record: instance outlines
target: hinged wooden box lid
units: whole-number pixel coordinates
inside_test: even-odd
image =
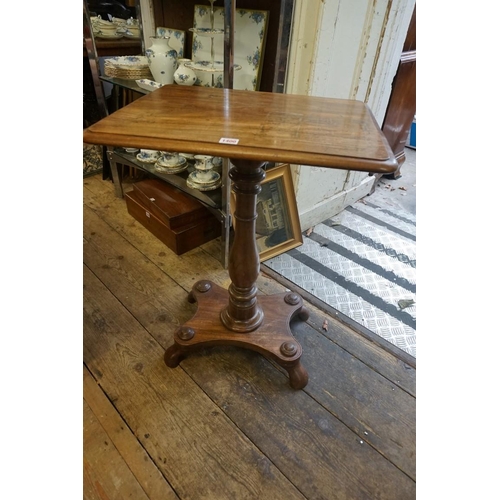
[[[144,206],[170,229],[174,229],[203,220],[212,215],[208,209],[197,200],[184,193],[178,189],[166,183],[156,179],[148,179],[133,184],[133,189]]]
[[[189,224],[173,229],[170,228],[143,205],[141,200],[136,192],[132,190],[124,195],[127,206],[128,213],[133,217],[178,255],[182,254],[207,242],[221,235],[221,224],[213,215],[200,221]]]

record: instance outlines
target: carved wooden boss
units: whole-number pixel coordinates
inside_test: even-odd
[[[227,291],[212,282],[203,280],[195,283],[188,300],[199,302],[196,315],[176,331],[173,345],[165,352],[165,363],[174,368],[191,349],[215,345],[234,345],[254,350],[273,359],[287,370],[292,388],[301,389],[307,384],[308,376],[300,361],[302,349],[290,332],[289,321],[296,315],[305,321],[308,316],[300,296],[292,292],[271,296],[257,296],[256,282],[260,269],[259,257],[255,239],[256,201],[265,173],[261,166],[267,161],[280,162],[389,174],[397,169],[397,163],[386,140],[368,107],[359,101],[248,91],[167,85],[117,111],[84,131],[84,143],[205,154],[230,158],[233,166],[229,173],[236,196],[234,241],[229,258],[229,275],[232,282]]]

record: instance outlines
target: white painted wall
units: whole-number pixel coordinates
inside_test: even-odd
[[[397,68],[415,0],[296,0],[290,49],[286,87],[286,93],[361,100],[369,105],[381,126],[391,91],[391,84]],[[292,170],[302,231],[342,211],[345,207],[369,193],[374,181],[367,173],[294,165]]]
[[[144,49],[148,49],[151,45],[151,41],[150,37],[155,36],[156,30],[156,25],[154,17],[154,13],[153,4],[151,0],[136,0],[136,5],[138,1],[141,11],[142,25],[144,45]]]

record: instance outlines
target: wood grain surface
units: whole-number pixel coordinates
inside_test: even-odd
[[[85,143],[215,155],[228,158],[282,162],[391,174],[398,166],[389,146],[370,110],[364,103],[359,101],[264,92],[167,85],[120,109],[85,130],[83,139]],[[234,139],[237,143],[223,143],[224,139]]]
[[[177,256],[126,213],[125,201],[114,196],[112,183],[95,177],[84,178],[84,366],[85,424],[92,434],[84,440],[85,474],[85,498],[119,497],[113,478],[122,477],[121,497],[144,498],[143,494],[129,495],[139,489],[149,498],[158,498],[154,493],[164,491],[164,498],[195,499],[320,499],[413,500],[415,496],[415,370],[329,316],[327,333],[320,328],[326,314],[308,304],[311,314],[308,322],[292,322],[291,331],[304,348],[302,360],[309,373],[309,383],[302,391],[289,388],[285,370],[259,353],[230,346],[206,348],[192,354],[172,370],[163,364],[163,350],[171,344],[176,328],[192,317],[197,307],[186,300],[193,283],[205,277],[227,288],[227,273],[214,255],[218,242],[208,243],[181,256]],[[260,295],[286,291],[284,287],[262,274],[257,283]]]

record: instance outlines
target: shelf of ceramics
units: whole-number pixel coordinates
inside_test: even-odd
[[[195,62],[191,61],[185,63],[186,66],[191,68],[195,71],[214,73],[224,73],[224,63],[221,61],[213,61],[215,62],[207,61],[199,61]],[[241,70],[241,65],[233,65],[234,71]]]
[[[240,66],[240,70],[234,74],[233,83],[233,89],[252,90],[258,90],[260,82],[269,18],[269,11],[236,8],[234,16],[234,63]],[[212,38],[202,34],[202,30],[212,30],[210,6],[196,4],[194,8],[192,55],[192,62],[212,60],[212,48],[215,60],[219,61],[224,59],[224,41],[223,37],[216,36]],[[213,30],[224,30],[224,7],[213,7]],[[211,86],[210,75],[200,73],[200,81],[195,85]],[[223,87],[222,77],[216,86]]]
[[[138,153],[134,151],[126,152],[124,148],[114,148],[110,161],[114,161],[147,172],[160,179],[174,186],[197,199],[210,209],[219,220],[223,221],[225,217],[221,210],[222,206],[222,193],[220,188],[212,191],[202,191],[192,188],[187,185],[187,179],[190,174],[196,171],[191,159],[192,158],[188,158],[188,166],[182,171],[175,174],[163,173],[157,170],[156,165],[158,157],[150,163],[140,161],[135,157]],[[180,156],[185,156],[180,152]],[[193,155],[185,155],[189,157]]]
[[[224,63],[221,61],[199,61],[195,62],[191,61],[185,63],[185,66],[191,68],[196,72],[197,78],[195,85],[200,86],[206,86],[219,88],[223,86],[223,81]],[[241,70],[241,65],[233,65],[233,71]],[[204,73],[212,73],[211,78],[208,79],[203,76]],[[218,76],[214,75],[218,74]]]

